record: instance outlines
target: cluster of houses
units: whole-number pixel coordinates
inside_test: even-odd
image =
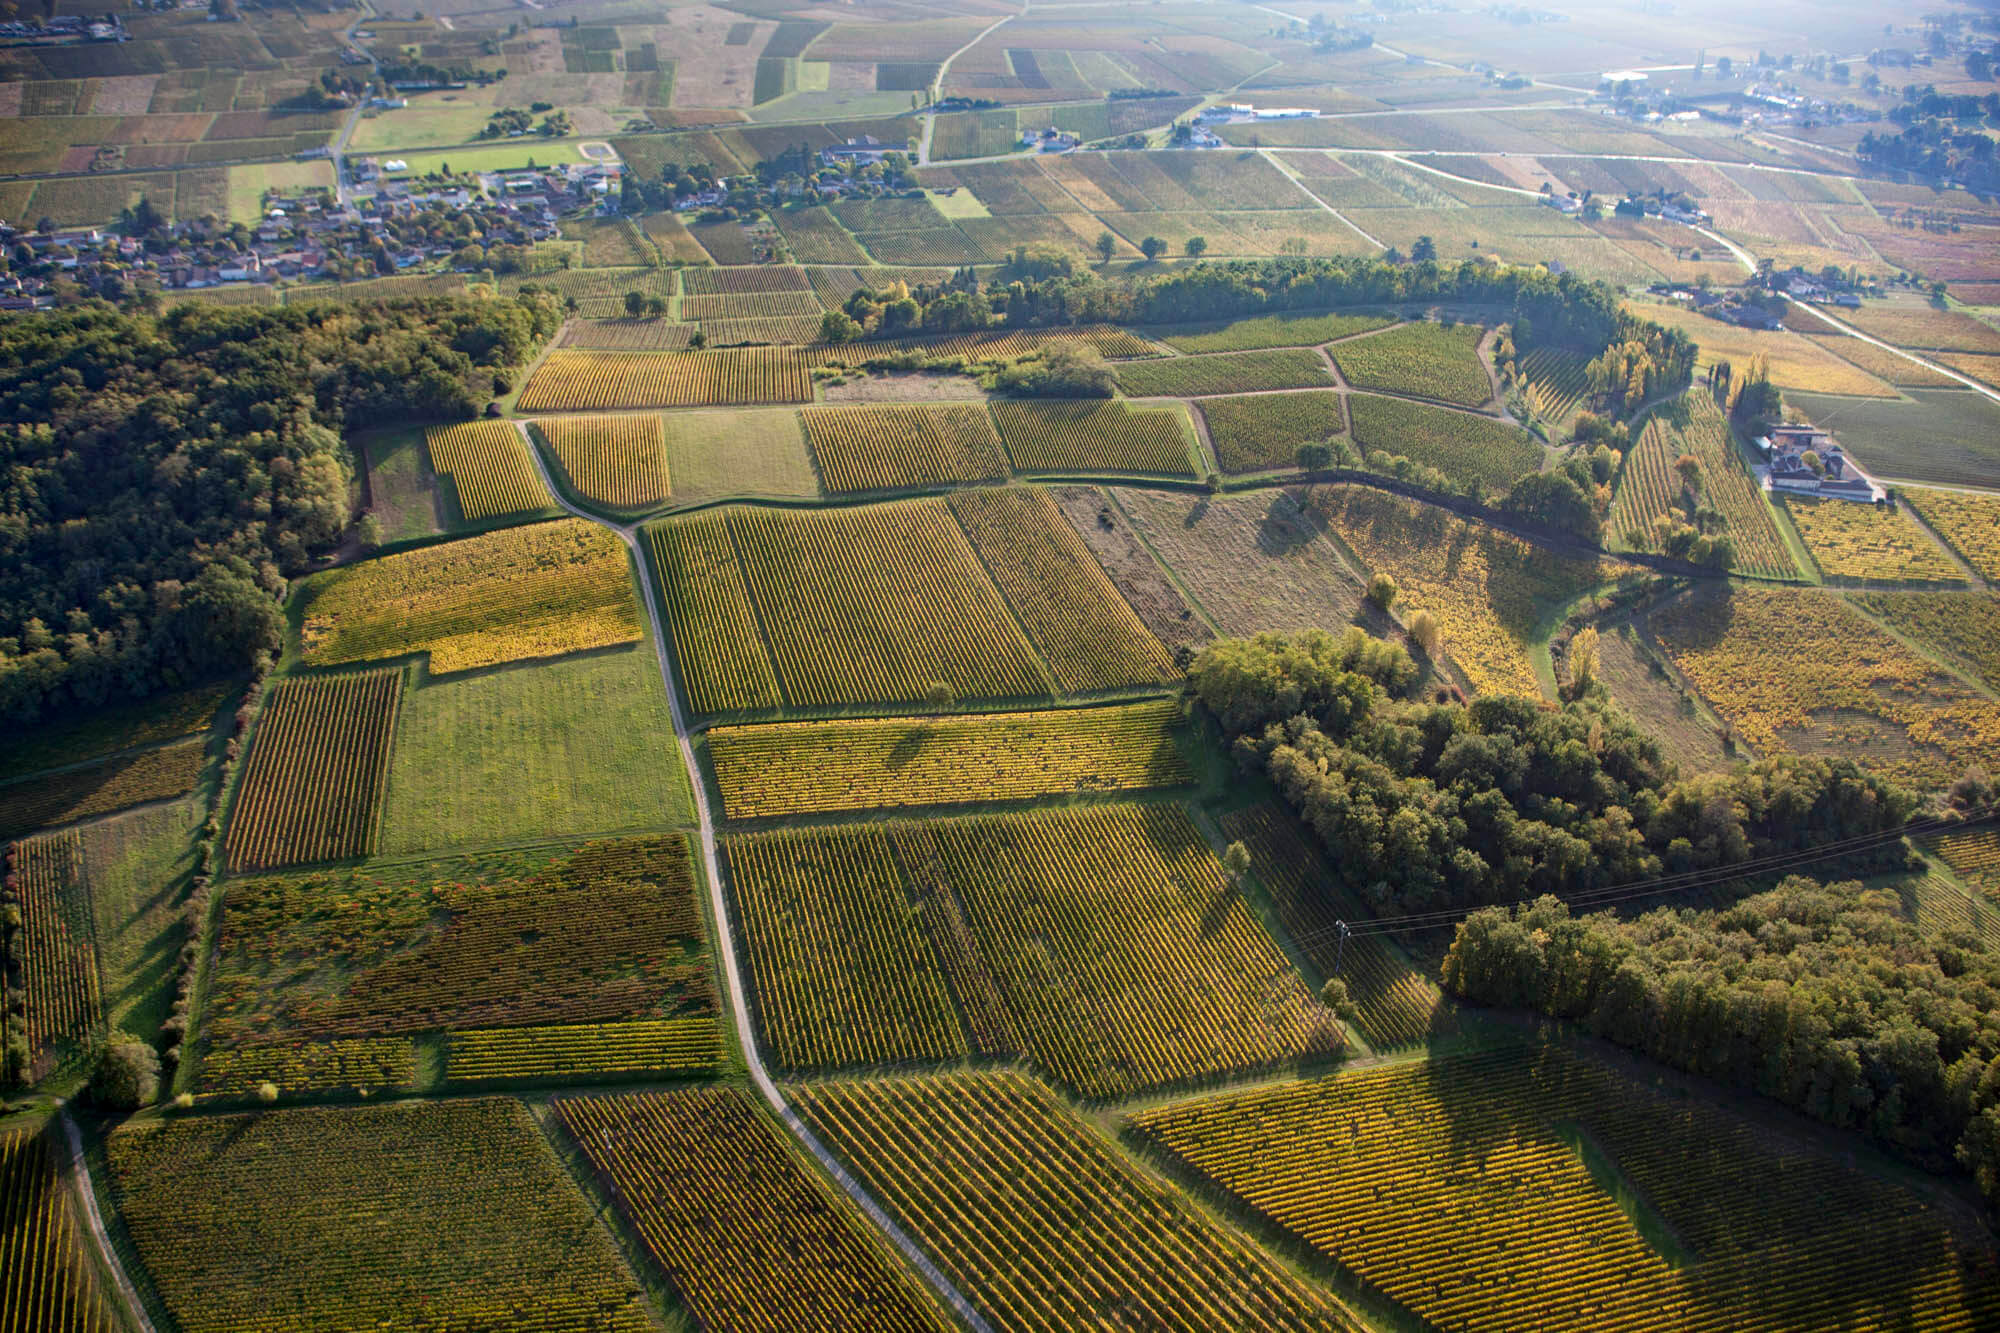
[[[116,14],[108,13],[97,17],[72,14],[54,15],[38,21],[12,20],[0,23],[0,42],[54,45],[129,40],[129,34]]]
[[[1018,138],[1021,147],[1047,153],[1071,151],[1080,145],[1080,138],[1075,134],[1051,126],[1038,130],[1023,130]]]
[[[1320,113],[1317,109],[1292,107],[1260,107],[1247,103],[1223,103],[1203,109],[1196,117],[1197,124],[1241,123],[1319,118]]]
[[[1872,504],[1885,498],[1885,493],[1850,464],[1839,445],[1826,432],[1808,424],[1780,425],[1754,440],[1766,463],[1766,484],[1772,491]]]

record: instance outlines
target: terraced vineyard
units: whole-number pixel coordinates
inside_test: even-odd
[[[1352,387],[1424,398],[1471,407],[1480,407],[1492,398],[1492,385],[1477,350],[1485,331],[1478,326],[1414,322],[1378,333],[1337,343],[1329,350],[1342,376]]]
[[[546,1080],[574,1078],[647,1080],[716,1073],[724,1059],[721,1029],[713,1016],[677,1019],[518,1028],[468,1029],[454,1032],[448,1037],[445,1076],[449,1081]]]
[[[431,429],[425,436],[434,471],[450,485],[463,520],[474,522],[516,514],[537,512],[550,508],[550,500],[513,422],[480,420]]]
[[[325,666],[426,652],[434,675],[633,642],[641,636],[626,549],[611,533],[582,519],[570,519],[494,532],[357,563],[325,574],[311,584],[300,637],[306,665]]]
[[[558,350],[548,354],[522,391],[517,406],[525,413],[722,405],[745,405],[811,402],[810,360],[786,348],[750,348],[670,353],[610,353]]]
[[[725,850],[753,983],[760,1032],[774,1064],[789,1071],[946,1060],[966,1053],[967,1047],[942,970],[916,919],[890,840],[877,826],[788,831],[726,840]]]
[[[1606,529],[1630,548],[1644,549],[1652,544],[1654,524],[1663,514],[1682,522],[1688,521],[1686,484],[1674,465],[1685,454],[1698,462],[1699,489],[1694,500],[1720,512],[1735,552],[1734,569],[1783,580],[1799,577],[1797,568],[1759,483],[1742,458],[1721,408],[1704,392],[1697,391],[1653,412],[1621,468]]]
[[[934,1260],[995,1328],[1050,1331],[1102,1327],[1111,1322],[1169,1330],[1347,1330],[1361,1327],[1330,1295],[1300,1279],[1136,1170],[1039,1084],[1016,1073],[996,1073],[865,1083],[830,1082],[801,1085],[794,1095],[810,1121],[910,1234],[926,1242]]]
[[[756,614],[725,512],[711,511],[650,526],[644,531],[651,564],[656,572],[675,647],[674,664],[695,713],[703,715],[778,708],[783,699],[758,628]]]
[[[1983,578],[2000,582],[2000,496],[1906,487],[1899,493]]]
[[[24,990],[25,1013],[8,1015],[6,1026],[11,1032],[23,1020],[29,1057],[38,1059],[58,1043],[79,1044],[92,1035],[103,1016],[89,889],[83,879],[81,839],[73,830],[23,840],[6,849],[8,898],[19,911],[19,933],[11,944],[19,977],[13,982]]]
[[[402,671],[393,669],[325,677],[287,679],[276,684],[256,729],[244,775],[230,812],[225,849],[232,870],[254,871],[307,862],[365,856],[374,850],[380,804],[403,682]]]
[[[1958,568],[1907,514],[1883,507],[1836,500],[1809,500],[1787,497],[1783,503],[1822,574],[1831,579],[1925,583],[1962,583]]]
[[[1312,349],[1276,348],[1260,351],[1156,359],[1119,365],[1116,369],[1120,391],[1131,397],[1176,397],[1321,387],[1334,383],[1324,358]]]
[[[1227,885],[1216,859],[1180,806],[1096,806],[898,826],[894,832],[899,856],[919,895],[944,894],[959,904],[1029,1055],[1042,1068],[1086,1097],[1106,1098],[1240,1070],[1271,1068],[1338,1049],[1340,1034],[1254,916]]]
[[[250,1333],[271,1327],[273,1309],[306,1327],[379,1327],[410,1319],[415,1302],[438,1328],[528,1327],[574,1333],[645,1333],[653,1327],[637,1282],[521,1103],[502,1099],[465,1099],[389,1106],[282,1110],[242,1116],[202,1116],[122,1126],[105,1139],[109,1189],[165,1312],[187,1333]],[[373,1219],[367,1227],[344,1224],[360,1215]]]
[[[1294,467],[1300,444],[1323,441],[1346,432],[1347,424],[1338,392],[1324,391],[1206,398],[1197,406],[1208,427],[1222,470],[1233,474]]]
[[[126,1326],[98,1282],[88,1235],[58,1173],[56,1153],[49,1128],[0,1134],[0,1328],[19,1333],[117,1333]]]
[[[1324,976],[1341,976],[1359,1012],[1358,1024],[1373,1048],[1391,1049],[1418,1044],[1452,1029],[1451,1010],[1437,986],[1379,935],[1357,935],[1341,945],[1337,921],[1363,922],[1372,914],[1346,891],[1321,854],[1308,842],[1295,817],[1281,807],[1264,804],[1227,815],[1221,821],[1225,837],[1243,843],[1252,856],[1251,867],[1269,893],[1288,936]]]
[[[1005,401],[994,403],[993,415],[1016,468],[1026,472],[1119,472],[1187,476],[1194,474],[1181,414],[1173,409],[1132,409],[1122,402],[1079,400],[1075,401]]]
[[[706,735],[709,756],[727,819],[747,819],[806,813],[1022,799],[1076,792],[1107,792],[1177,785],[1193,780],[1173,738],[1182,721],[1177,703],[1163,700],[1125,706],[964,715],[919,719],[848,719],[711,728]]]
[[[956,493],[949,502],[976,553],[1000,589],[1064,692],[1074,694],[1169,682],[1179,676],[1168,650],[1143,624],[1044,490],[1019,486]]]
[[[662,503],[671,495],[662,424],[656,415],[628,416],[556,418],[537,425],[576,491],[588,500],[610,508],[631,511],[649,509]]]
[[[1266,1087],[1144,1110],[1130,1118],[1135,1129],[1204,1180],[1386,1294],[1422,1320],[1445,1327],[1575,1329],[1666,1327],[1687,1330],[1789,1329],[1876,1324],[1972,1329],[2000,1317],[2000,1289],[1989,1264],[1979,1277],[1938,1213],[1904,1191],[1822,1154],[1764,1134],[1697,1098],[1666,1099],[1630,1080],[1555,1048],[1536,1053],[1506,1051]],[[1591,1144],[1688,1252],[1668,1258],[1656,1249],[1584,1163],[1578,1140]]]
[[[802,414],[808,437],[829,493],[894,489],[946,482],[999,479],[1008,475],[1008,460],[984,404],[884,404],[854,407],[807,408]]]
[[[841,1203],[800,1164],[778,1132],[735,1087],[601,1098],[563,1098],[554,1103],[558,1119],[701,1326],[767,1333],[863,1328],[891,1333],[941,1333],[945,1325],[927,1300],[882,1257]]]

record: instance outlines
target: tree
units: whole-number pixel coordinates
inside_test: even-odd
[[[833,344],[845,344],[861,336],[863,330],[861,324],[849,315],[839,310],[829,310],[824,313],[821,320],[820,335],[821,341]]]
[[[116,1110],[135,1110],[154,1101],[159,1088],[160,1064],[158,1054],[149,1043],[128,1033],[114,1032],[102,1050],[89,1084],[90,1097],[99,1105]]]
[[[1190,236],[1186,241],[1184,246],[1186,254],[1193,258],[1199,258],[1205,253],[1208,244],[1204,236]]]
[[[1558,530],[1594,544],[1601,538],[1601,520],[1589,498],[1572,478],[1559,472],[1530,473],[1517,480],[1499,507],[1503,512],[1536,524]]]
[[[274,1082],[264,1081],[257,1086],[256,1093],[258,1100],[265,1104],[271,1104],[277,1101],[280,1091]]]
[[[1344,1022],[1356,1022],[1360,1015],[1359,1008],[1350,997],[1350,993],[1344,978],[1334,977],[1328,979],[1321,988],[1320,995],[1321,1002]]]
[[[1167,248],[1167,243],[1159,237],[1153,236],[1147,236],[1141,241],[1140,249],[1147,262],[1154,262]]]
[[[1116,250],[1117,242],[1116,238],[1109,230],[1105,230],[1100,232],[1094,246],[1100,255],[1102,262],[1108,264]]]
[[[1399,590],[1394,578],[1385,571],[1377,571],[1370,580],[1366,595],[1369,601],[1386,612],[1397,598]]]
[[[1426,656],[1435,660],[1441,645],[1441,632],[1433,615],[1427,610],[1420,610],[1408,622],[1408,633],[1411,640],[1416,643]]]
[[[1251,868],[1251,858],[1249,850],[1241,840],[1230,843],[1225,850],[1222,860],[1222,866],[1232,886],[1240,889],[1244,880]]]
[[[950,708],[957,704],[957,691],[949,682],[935,681],[928,686],[924,696],[925,705],[939,711]]]
[[[1685,491],[1692,495],[1699,493],[1702,487],[1702,471],[1699,459],[1691,453],[1682,453],[1676,458],[1674,466]]]
[[[1806,450],[1801,455],[1801,462],[1816,475],[1824,475],[1825,467],[1823,460],[1816,450]]]
[[[1567,656],[1568,667],[1573,693],[1579,696],[1587,692],[1596,679],[1599,667],[1600,635],[1596,626],[1587,626],[1571,639]]]
[[[1314,472],[1322,470],[1331,466],[1334,456],[1332,447],[1325,441],[1309,441],[1299,445],[1295,455],[1297,466],[1301,471]]]
[[[639,318],[644,314],[646,302],[646,294],[636,289],[625,292],[623,303],[627,317],[635,319]]]
[[[1437,259],[1437,251],[1433,238],[1428,235],[1421,235],[1413,242],[1410,252],[1410,259],[1414,262],[1420,262]]]

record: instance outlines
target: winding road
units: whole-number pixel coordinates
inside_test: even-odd
[[[641,591],[681,759],[690,782],[698,820],[699,840],[716,929],[716,948],[722,964],[734,1024],[750,1078],[762,1097],[790,1132],[916,1271],[974,1333],[994,1333],[991,1327],[948,1278],[829,1151],[793,1109],[762,1063],[741,975],[718,857],[714,821],[669,657],[668,641],[647,572],[649,565],[636,533],[637,523],[619,524],[571,503],[556,484],[545,459],[523,422],[515,421],[515,427],[549,494],[565,512],[611,530],[625,544],[641,577]]]
[[[84,1220],[109,1271],[134,1328],[140,1333],[156,1333],[143,1303],[125,1271],[102,1220],[80,1133],[72,1116],[64,1109],[59,1117],[70,1153],[69,1169],[75,1191],[83,1206]]]

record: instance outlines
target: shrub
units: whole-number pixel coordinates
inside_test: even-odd
[[[90,1098],[101,1106],[119,1110],[135,1110],[151,1102],[159,1091],[160,1059],[151,1044],[128,1034],[115,1033],[106,1044],[89,1085]]]

